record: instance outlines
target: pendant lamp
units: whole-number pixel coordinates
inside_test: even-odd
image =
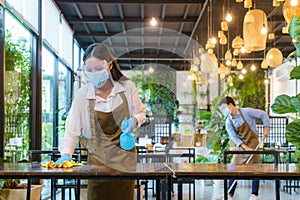
[[[261,30],[264,26],[268,30],[268,26],[266,14],[262,10],[256,9],[254,9],[247,12],[244,18],[243,28],[243,32],[244,46],[246,50],[251,52],[254,51],[259,51],[264,50],[266,46],[267,34],[263,34],[262,35]]]
[[[228,40],[227,42],[227,38],[225,34],[224,34],[220,37],[219,42],[222,46],[223,45],[227,44]]]
[[[231,60],[232,59],[232,55],[230,50],[229,51],[229,48],[225,54],[225,59],[227,60]]]
[[[238,61],[237,66],[238,71],[239,70],[243,69],[243,63],[240,61]]]
[[[236,0],[236,2],[241,3],[239,2],[243,2],[243,0]]]
[[[273,0],[273,7],[279,7],[280,5],[279,1],[277,0]]]
[[[237,60],[234,58],[233,57],[231,64],[231,66],[236,67],[237,65]]]
[[[228,25],[227,21],[222,21],[221,24],[221,30],[224,31],[228,31]]]
[[[252,7],[252,0],[245,0],[244,3],[244,8],[248,8],[248,9]]]
[[[283,15],[285,19],[285,20],[289,25],[290,21],[291,23],[292,17],[299,17],[300,13],[300,1],[298,0],[299,1],[291,0],[285,0],[284,4],[283,5]],[[294,2],[296,3],[293,3]]]
[[[237,36],[233,39],[232,44],[232,48],[236,49],[240,49],[243,45],[243,41],[244,42],[242,38],[239,36]]]
[[[261,69],[268,69],[268,65],[265,58],[264,58],[262,62],[261,63]]]
[[[281,63],[282,65],[283,56],[281,52],[278,48],[271,48],[268,52],[266,56],[266,62],[269,66],[274,68],[280,65]]]
[[[238,56],[240,52],[240,49],[234,49],[233,54],[234,56]]]

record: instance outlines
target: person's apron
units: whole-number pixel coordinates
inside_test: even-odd
[[[248,123],[245,119],[239,108],[238,111],[241,115],[244,121],[244,122],[242,125],[237,128],[235,128],[232,121],[230,120],[231,125],[234,127],[238,136],[242,141],[243,143],[252,148],[255,149],[259,143],[259,140],[257,134],[254,133],[251,129]],[[235,154],[234,156],[233,154],[232,162],[230,163],[237,164],[244,164],[247,160],[251,154]],[[260,155],[258,154],[254,154],[249,164],[260,163]],[[241,147],[238,147],[238,150],[245,150]]]
[[[94,110],[95,100],[90,100],[89,104],[91,127],[91,137],[88,141],[88,149],[89,153],[88,160],[88,164],[101,165],[105,165],[116,170],[129,172],[127,171],[135,170],[136,164],[136,152],[135,148],[129,151],[126,151],[120,148],[121,123],[124,118],[128,118],[129,116],[128,104],[124,93],[120,93],[123,103],[110,113],[99,112]],[[134,194],[134,180],[119,180],[115,181],[105,180],[88,180],[88,200],[133,200]]]

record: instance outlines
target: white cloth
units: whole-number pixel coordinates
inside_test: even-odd
[[[83,134],[86,138],[90,138],[91,132],[90,125],[89,112],[88,108],[90,99],[95,99],[95,110],[103,112],[110,112],[119,106],[123,102],[120,93],[124,92],[127,100],[130,114],[130,117],[135,117],[138,121],[138,128],[146,119],[145,115],[147,110],[140,100],[139,96],[138,91],[134,83],[130,80],[126,80],[121,82],[121,83],[114,81],[114,86],[109,96],[105,99],[95,95],[95,90],[94,86],[90,83],[81,87],[76,94],[73,100],[71,108],[66,120],[65,131],[65,136],[60,140],[59,151],[63,154],[67,154],[72,155],[77,144],[80,135]]]

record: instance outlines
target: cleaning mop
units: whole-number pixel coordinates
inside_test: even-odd
[[[229,193],[237,182],[237,180],[234,180],[230,187],[228,188],[227,193]],[[260,148],[263,148],[263,142],[259,142],[257,146],[255,147],[254,151],[256,151]],[[245,164],[249,164],[254,155],[253,154],[249,155],[249,156],[246,161]]]

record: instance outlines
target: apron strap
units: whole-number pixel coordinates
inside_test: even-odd
[[[94,108],[95,104],[95,99],[90,99],[89,102],[90,119],[90,124],[91,128],[90,126],[91,132],[91,138],[89,139],[94,139],[96,138],[95,127],[95,112]]]

